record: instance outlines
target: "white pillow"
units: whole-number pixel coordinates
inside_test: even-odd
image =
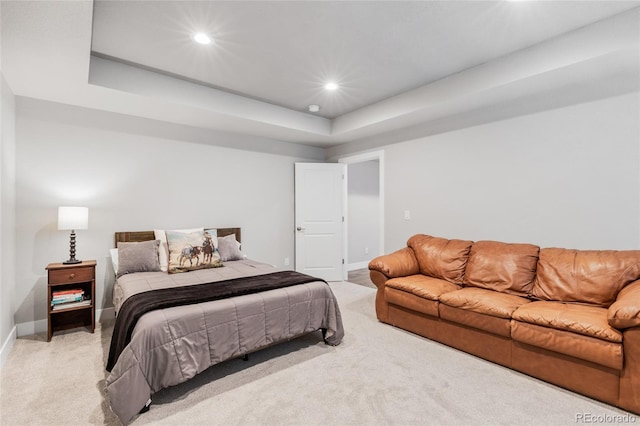
[[[118,267],[118,249],[116,248],[114,248],[109,250],[113,267],[114,271],[117,277]]]
[[[159,257],[160,267],[161,271],[166,272],[168,271],[168,245],[165,230],[154,230],[155,239],[162,241],[159,248]],[[199,228],[189,229],[171,230],[171,232],[189,233],[198,232],[204,232],[204,226]]]
[[[227,236],[218,238],[218,243],[219,253],[222,261],[242,260],[244,257],[240,249],[240,243],[236,240],[235,235],[232,234]]]

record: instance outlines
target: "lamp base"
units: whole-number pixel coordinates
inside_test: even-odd
[[[70,239],[70,258],[62,263],[66,265],[71,264],[77,264],[82,262],[81,260],[77,260],[75,256],[76,252],[75,245],[76,247],[76,237],[75,230],[71,230]]]

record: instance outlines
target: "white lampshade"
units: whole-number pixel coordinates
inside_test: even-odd
[[[58,207],[58,230],[81,230],[88,229],[88,207]]]

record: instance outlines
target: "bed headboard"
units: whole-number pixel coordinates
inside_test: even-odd
[[[154,231],[136,231],[132,232],[115,232],[115,247],[117,248],[119,242],[138,242],[154,240],[155,238]],[[234,234],[237,241],[241,243],[241,228],[205,228],[205,230],[212,229],[217,229],[217,233],[218,237],[222,237]]]

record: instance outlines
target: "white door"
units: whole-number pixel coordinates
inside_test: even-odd
[[[296,271],[321,278],[327,281],[342,281],[343,277],[344,258],[343,253],[343,217],[344,176],[345,164],[311,163],[295,163],[295,227],[296,241],[295,250],[296,254],[295,261]]]

